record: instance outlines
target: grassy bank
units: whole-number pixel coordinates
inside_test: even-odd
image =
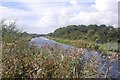
[[[109,43],[100,44],[100,45],[99,49],[105,51],[111,51],[116,52],[120,52],[119,46],[120,44],[116,42],[107,42]]]
[[[75,40],[63,39],[54,37],[50,37],[49,36],[45,37],[48,38],[57,42],[70,45],[80,48],[90,48],[92,50],[99,49],[97,50],[103,51],[107,51],[120,52],[118,48],[118,43],[116,42],[110,42],[102,44],[99,44],[99,47],[95,45],[95,42],[84,40]]]
[[[70,45],[81,48],[88,48],[86,47],[94,48],[95,47],[95,43],[90,41],[80,40],[74,40],[64,39],[53,37],[46,36],[48,37],[45,38],[48,38],[57,42]]]

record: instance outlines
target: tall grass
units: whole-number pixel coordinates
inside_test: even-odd
[[[2,38],[3,36],[2,41],[3,39],[2,45],[3,49],[2,47],[2,78],[74,78],[83,77],[83,72],[80,71],[82,71],[81,64],[81,59],[84,53],[84,49],[67,49],[65,50],[61,47],[60,46],[52,47],[48,45],[44,46],[40,48],[36,48],[36,46],[35,45],[31,46],[30,47],[28,43],[30,39],[31,38],[25,38],[31,36],[29,35],[25,36],[24,34],[18,31],[18,33],[14,28],[15,24],[11,24],[13,23],[10,24],[14,27],[10,27],[9,25],[2,25]]]
[[[17,32],[16,29],[9,29],[10,26],[8,25],[2,25],[3,30],[2,31],[3,34],[2,35],[2,57],[2,78],[25,78],[47,78],[90,78],[90,77],[94,78],[98,78],[99,74],[98,76],[97,70],[98,62],[97,63],[95,59],[92,60],[92,63],[89,59],[84,66],[82,62],[82,58],[85,52],[85,49],[81,48],[68,49],[64,49],[60,46],[55,46],[53,47],[49,45],[46,45],[42,47],[38,47],[34,44],[30,46],[28,44],[31,38],[30,35],[26,35],[20,32]],[[11,25],[14,26],[14,24]]]

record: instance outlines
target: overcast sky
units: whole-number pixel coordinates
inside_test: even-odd
[[[4,18],[8,20],[16,20],[17,24],[21,30],[28,31],[26,32],[33,33],[42,33],[40,34],[52,32],[56,29],[60,27],[63,27],[68,25],[77,24],[75,25],[83,24],[87,25],[92,24],[99,24],[97,25],[103,24],[115,26],[118,26],[118,1],[120,0],[4,0],[0,1],[2,2],[0,6],[0,18]]]

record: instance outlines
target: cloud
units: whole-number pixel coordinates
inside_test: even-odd
[[[73,24],[78,24],[76,25],[83,24],[101,24],[112,25],[117,26],[118,8],[117,4],[118,0],[21,0],[23,1],[14,0],[14,2],[22,2],[22,5],[20,5],[27,8],[30,10],[23,10],[17,9],[17,6],[15,9],[4,6],[0,6],[0,12],[1,12],[0,16],[2,16],[2,18],[13,19],[17,19],[17,23],[21,28],[22,29],[30,33],[46,33],[53,32],[56,28]],[[4,2],[7,1],[9,0],[4,0]]]
[[[118,9],[118,1],[120,0],[96,0],[95,3],[94,7],[99,11],[103,12],[104,11],[109,11],[114,12],[115,10],[115,13]]]
[[[117,15],[112,13],[109,13],[105,12],[107,13],[99,12],[100,13],[96,12],[88,13],[84,12],[80,12],[78,15],[70,19],[71,24],[79,24],[77,25],[81,24],[79,23],[88,25],[91,24],[99,24],[97,25],[103,24],[117,26]]]
[[[117,25],[118,15],[118,8],[117,4],[118,0],[113,0],[115,1],[111,0],[95,0],[95,4],[91,5],[90,11],[82,11],[80,12],[70,19],[70,23],[73,24],[78,24],[82,23],[83,24],[104,24],[108,25],[119,26]]]
[[[30,17],[32,15],[29,11],[21,10],[13,8],[6,7],[2,6],[0,6],[0,14],[1,18],[14,19],[20,19],[28,16],[28,13]]]

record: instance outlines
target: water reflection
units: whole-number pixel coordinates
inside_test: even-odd
[[[47,39],[47,38],[42,37],[39,37],[31,39],[30,43],[34,43],[38,45],[36,46],[43,46],[47,44],[51,46],[57,46],[58,45],[64,48],[64,49],[73,48],[72,46],[61,44],[52,40]]]

